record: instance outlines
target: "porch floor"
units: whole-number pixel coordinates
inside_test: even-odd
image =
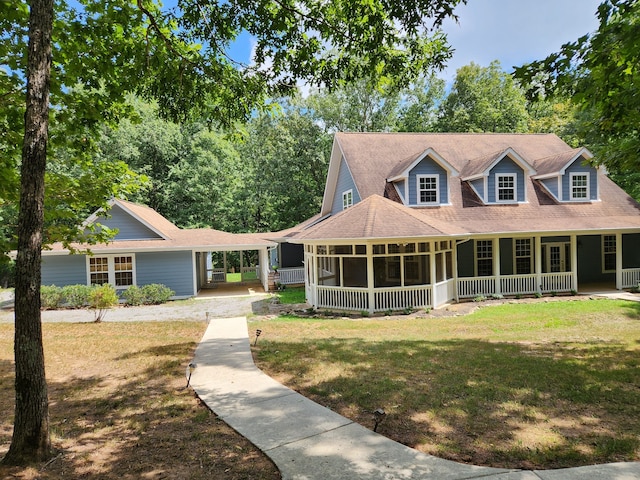
[[[579,289],[578,293],[581,294],[607,293],[615,293],[620,291],[617,290],[614,282],[603,282],[601,283],[579,283]]]
[[[256,282],[221,283],[212,286],[203,286],[198,293],[196,298],[228,297],[254,295],[264,295],[265,291],[261,283],[256,281]]]

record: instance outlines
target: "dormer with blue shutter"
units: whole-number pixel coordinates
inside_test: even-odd
[[[469,183],[477,195],[484,204],[514,204],[527,202],[526,184],[527,178],[535,173],[534,168],[511,147],[487,156],[469,161],[461,174],[461,179]]]
[[[401,163],[391,172],[387,181],[393,185],[404,205],[414,207],[428,207],[445,206],[451,203],[449,186],[452,177],[457,177],[460,173],[434,150],[430,148],[420,154]]]
[[[599,200],[598,176],[598,169],[590,165],[589,161],[594,157],[586,148],[578,148],[568,152],[536,161],[536,173],[533,177],[559,202],[591,202]]]

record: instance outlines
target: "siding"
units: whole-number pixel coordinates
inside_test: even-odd
[[[457,248],[458,275],[461,277],[473,277],[475,272],[474,257],[474,241],[472,240],[459,244]]]
[[[122,209],[118,205],[114,205],[110,212],[110,218],[99,217],[98,222],[110,228],[117,228],[119,231],[114,240],[156,239],[161,237]]]
[[[488,180],[488,203],[492,203],[496,202],[496,174],[516,174],[516,197],[518,202],[525,202],[525,181],[523,169],[515,162],[508,157],[505,157],[490,170]]]
[[[351,189],[353,193],[353,205],[361,201],[355,185],[354,181],[343,157],[340,164],[337,183],[331,210],[332,215],[338,213],[343,210],[342,194]]]
[[[54,285],[61,287],[68,285],[87,284],[86,255],[65,255],[63,256],[43,256],[42,261],[42,276],[41,285]]]
[[[513,250],[513,238],[500,238],[499,241],[500,267],[500,275],[514,275],[513,258],[514,253]]]
[[[594,201],[598,200],[597,191],[597,170],[590,166],[582,164],[582,158],[579,158],[571,165],[566,169],[562,179],[563,201],[570,201],[571,195],[570,189],[571,173],[585,172],[589,173],[589,200]]]
[[[483,178],[475,180],[474,180],[470,182],[470,183],[480,198],[484,203],[485,200],[485,196],[484,187],[485,183]]]
[[[417,205],[417,175],[438,175],[439,199],[440,204],[448,204],[448,172],[429,157],[427,157],[419,162],[409,173],[409,190],[408,194],[409,198],[409,205]]]
[[[640,268],[640,248],[637,247],[640,245],[640,234],[622,234],[622,268]]]
[[[554,178],[545,179],[541,180],[541,182],[549,192],[550,192],[554,195],[556,199],[559,199],[558,177],[552,177]]]
[[[176,296],[190,296],[194,295],[193,286],[193,278],[192,251],[177,251],[175,252],[152,252],[136,253],[136,282],[138,286],[155,283],[161,283],[174,290]]]

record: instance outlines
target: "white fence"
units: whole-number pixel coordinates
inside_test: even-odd
[[[628,288],[637,287],[640,282],[640,268],[634,268],[630,269],[622,269],[622,288]]]
[[[367,289],[359,288],[352,288],[325,286],[317,286],[317,307],[341,310],[369,311],[368,293]]]
[[[279,277],[279,282],[284,285],[299,284],[304,284],[305,282],[304,267],[298,267],[294,268],[282,268],[278,269]]]
[[[528,275],[513,275],[498,277],[469,277],[459,278],[457,283],[459,298],[471,298],[481,295],[487,296],[497,293],[505,295],[533,294],[539,291],[542,293],[557,292],[568,292],[576,289],[573,283],[573,276],[571,272],[563,272],[559,273],[546,273],[540,275],[540,284],[538,288],[538,276],[534,274]],[[499,281],[500,291],[496,287],[496,281]]]
[[[401,310],[406,308],[431,306],[431,287],[427,286],[420,286],[418,287],[404,287],[382,288],[375,289],[374,300],[374,311]]]

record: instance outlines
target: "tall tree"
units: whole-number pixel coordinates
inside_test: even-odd
[[[400,118],[398,130],[406,132],[426,132],[433,131],[436,125],[438,110],[445,97],[445,81],[439,78],[433,72],[427,75],[419,77],[410,87],[403,92],[401,106],[399,114]]]
[[[231,0],[227,2],[179,0],[176,13],[165,12],[152,0],[66,3],[49,0],[30,0],[27,66],[19,64],[24,52],[22,38],[12,45],[9,33],[12,27],[22,28],[20,6],[17,17],[10,2],[0,2],[1,50],[12,49],[13,70],[22,70],[28,83],[22,160],[16,292],[16,419],[11,447],[2,462],[15,464],[44,459],[49,455],[48,410],[39,309],[40,257],[44,229],[44,183],[47,153],[49,93],[63,123],[76,126],[90,134],[103,116],[118,115],[127,90],[157,98],[162,112],[185,120],[196,110],[210,120],[229,125],[238,118],[246,118],[267,94],[289,93],[298,79],[331,86],[364,77],[388,77],[407,83],[428,66],[441,66],[451,54],[444,35],[434,31],[462,0],[416,0],[409,3],[380,0],[354,0],[337,2],[253,0]],[[240,69],[229,57],[229,46],[243,30],[256,37],[254,64]],[[64,117],[65,107],[76,100],[82,107],[80,117]],[[52,49],[56,67],[51,76]],[[55,20],[56,38],[51,40]]]
[[[599,163],[606,165],[609,171],[619,175],[640,172],[640,96],[638,90],[640,74],[640,4],[637,0],[605,0],[598,8],[599,27],[596,32],[564,45],[560,52],[555,53],[542,60],[517,68],[514,75],[530,86],[527,94],[536,99],[542,91],[547,96],[555,94],[570,97],[581,113],[577,128],[577,132],[594,152]]]
[[[474,63],[464,66],[457,70],[456,77],[450,92],[441,106],[437,128],[444,132],[525,132],[527,128],[527,121],[526,100],[524,93],[511,76],[503,71],[498,61],[494,61],[487,67],[482,67]]]

